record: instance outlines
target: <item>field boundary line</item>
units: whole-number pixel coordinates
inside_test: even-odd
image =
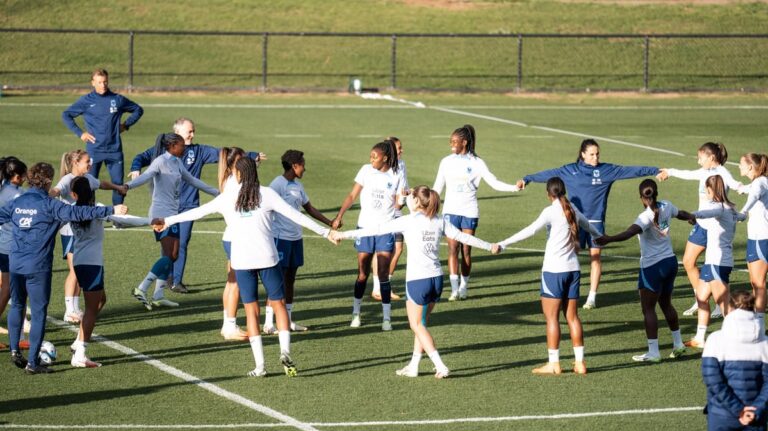
[[[212,108],[225,109],[417,109],[413,106],[384,104],[377,105],[367,104],[217,104],[213,103],[199,104],[171,103],[146,103],[141,105],[142,107],[157,108],[203,108],[208,109]],[[0,107],[60,107],[67,108],[72,104],[53,102],[0,102]]]
[[[168,374],[190,383],[221,397],[256,411],[281,422],[280,426],[296,428],[305,431],[319,431],[310,425],[294,418],[215,385],[193,375],[187,373],[128,347],[99,335],[93,334],[91,339],[110,348],[156,368]],[[79,328],[48,315],[47,319],[58,327],[70,330],[75,333],[79,333]]]

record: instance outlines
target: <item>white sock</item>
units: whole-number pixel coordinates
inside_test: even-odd
[[[155,288],[153,296],[153,300],[159,300],[164,298],[164,290],[167,283],[167,280],[156,279]]]
[[[373,293],[376,294],[380,294],[380,280],[378,276],[376,275],[375,275],[371,278],[373,278]]]
[[[587,302],[595,302],[596,298],[596,292],[594,292],[590,291],[588,294]]]
[[[262,337],[259,335],[249,337],[249,340],[257,369],[262,370],[264,369],[264,357],[262,341]]]
[[[292,322],[292,314],[293,304],[286,304],[286,309],[288,316],[289,323],[290,322]]]
[[[79,339],[79,334],[77,339],[71,344],[70,348],[74,350],[77,350],[84,342]]]
[[[79,305],[79,296],[74,296],[73,299],[73,309],[75,313],[80,313],[81,311]]]
[[[447,368],[441,359],[441,358],[437,350],[434,350],[434,351],[428,354],[428,355],[430,359],[433,363],[438,371],[443,370]]]
[[[65,296],[65,307],[66,309],[65,314],[69,314],[74,313],[74,307],[73,303],[75,297],[71,296]]]
[[[573,348],[574,356],[574,360],[577,362],[583,362],[584,360],[584,346],[574,346]]]
[[[649,339],[647,340],[648,348],[648,355],[654,357],[660,357],[659,346],[658,339]]]
[[[264,326],[267,327],[273,327],[274,325],[274,311],[272,307],[268,305],[266,307]]]
[[[382,304],[383,320],[391,320],[391,303],[389,304]]]
[[[76,347],[75,351],[74,356],[77,359],[82,360],[86,357],[85,350],[86,352],[87,343],[83,342],[79,342],[79,343]]]
[[[456,274],[450,274],[449,277],[450,282],[451,286],[451,290],[452,294],[457,294],[459,290],[459,276]]]
[[[468,284],[470,276],[466,276],[462,275],[460,277],[460,283],[459,287],[460,291],[466,291],[468,287]]]
[[[704,342],[707,329],[707,325],[697,325],[697,329],[695,339],[701,342]]]
[[[762,338],[761,339],[765,337],[765,313],[757,312],[756,311],[755,316],[755,317],[759,326],[759,338]]]
[[[362,298],[358,299],[359,298],[354,298],[353,307],[353,314],[358,315],[360,314],[361,306],[362,302]]]
[[[673,343],[673,348],[679,348],[684,346],[680,330],[679,329],[675,331],[672,331]]]
[[[227,318],[225,319],[224,320],[224,327],[230,330],[234,330],[236,327],[236,318]]]
[[[551,363],[559,363],[559,349],[548,349],[548,362]]]
[[[422,357],[422,353],[420,352],[413,352],[411,360],[408,365],[409,368],[414,369],[418,369],[420,361]]]
[[[153,273],[150,271],[145,277],[142,281],[138,287],[141,291],[145,293],[148,292],[149,288],[150,287],[152,283],[156,281],[158,277]]]
[[[714,314],[722,314],[722,311],[719,305],[720,304],[715,304],[715,309],[713,311]]]
[[[278,331],[279,344],[281,353],[290,353],[290,330]]]

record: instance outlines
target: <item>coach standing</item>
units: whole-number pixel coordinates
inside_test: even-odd
[[[140,106],[127,98],[111,91],[108,84],[108,72],[103,69],[97,69],[93,72],[91,84],[95,90],[83,96],[62,113],[62,120],[67,127],[86,144],[86,149],[92,160],[93,164],[90,169],[89,173],[97,178],[103,162],[106,166],[109,172],[112,183],[119,185],[123,184],[124,166],[124,159],[120,134],[127,130],[141,118],[143,110]],[[119,204],[123,202],[124,197],[117,192],[113,192],[112,204]],[[76,123],[74,118],[83,115],[86,130],[84,132]],[[122,115],[127,112],[131,114],[125,122],[121,123]]]

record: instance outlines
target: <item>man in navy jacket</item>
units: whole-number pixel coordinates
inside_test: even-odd
[[[97,69],[93,72],[91,84],[94,90],[79,99],[62,113],[62,119],[65,125],[79,138],[86,143],[86,149],[92,160],[93,164],[89,172],[93,176],[98,178],[102,163],[106,164],[112,183],[119,185],[123,184],[124,171],[123,167],[124,159],[120,133],[126,131],[140,119],[144,110],[137,104],[125,97],[111,91],[108,84],[108,72],[103,69]],[[115,191],[112,198],[113,204],[119,204],[123,202],[124,197]],[[85,127],[85,132],[76,124],[75,118],[79,116],[83,116]],[[126,121],[121,123],[123,113],[132,113]]]

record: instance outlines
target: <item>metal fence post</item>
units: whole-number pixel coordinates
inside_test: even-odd
[[[262,82],[261,91],[266,93],[268,83],[267,79],[268,67],[268,62],[267,58],[268,52],[268,43],[269,33],[264,33],[263,37],[262,50]]]
[[[523,63],[523,35],[519,33],[518,38],[518,59],[517,78],[517,82],[515,92],[522,92],[522,85]]]
[[[650,40],[648,35],[645,35],[644,40],[644,47],[643,66],[644,70],[643,71],[643,91],[648,93],[649,89],[649,42]]]
[[[135,35],[132,30],[129,34],[129,50],[128,54],[129,58],[128,71],[128,92],[131,93],[133,89],[134,85],[134,41]]]
[[[397,35],[393,34],[392,36],[391,55],[391,89],[396,89],[397,84],[396,80],[397,66]]]

